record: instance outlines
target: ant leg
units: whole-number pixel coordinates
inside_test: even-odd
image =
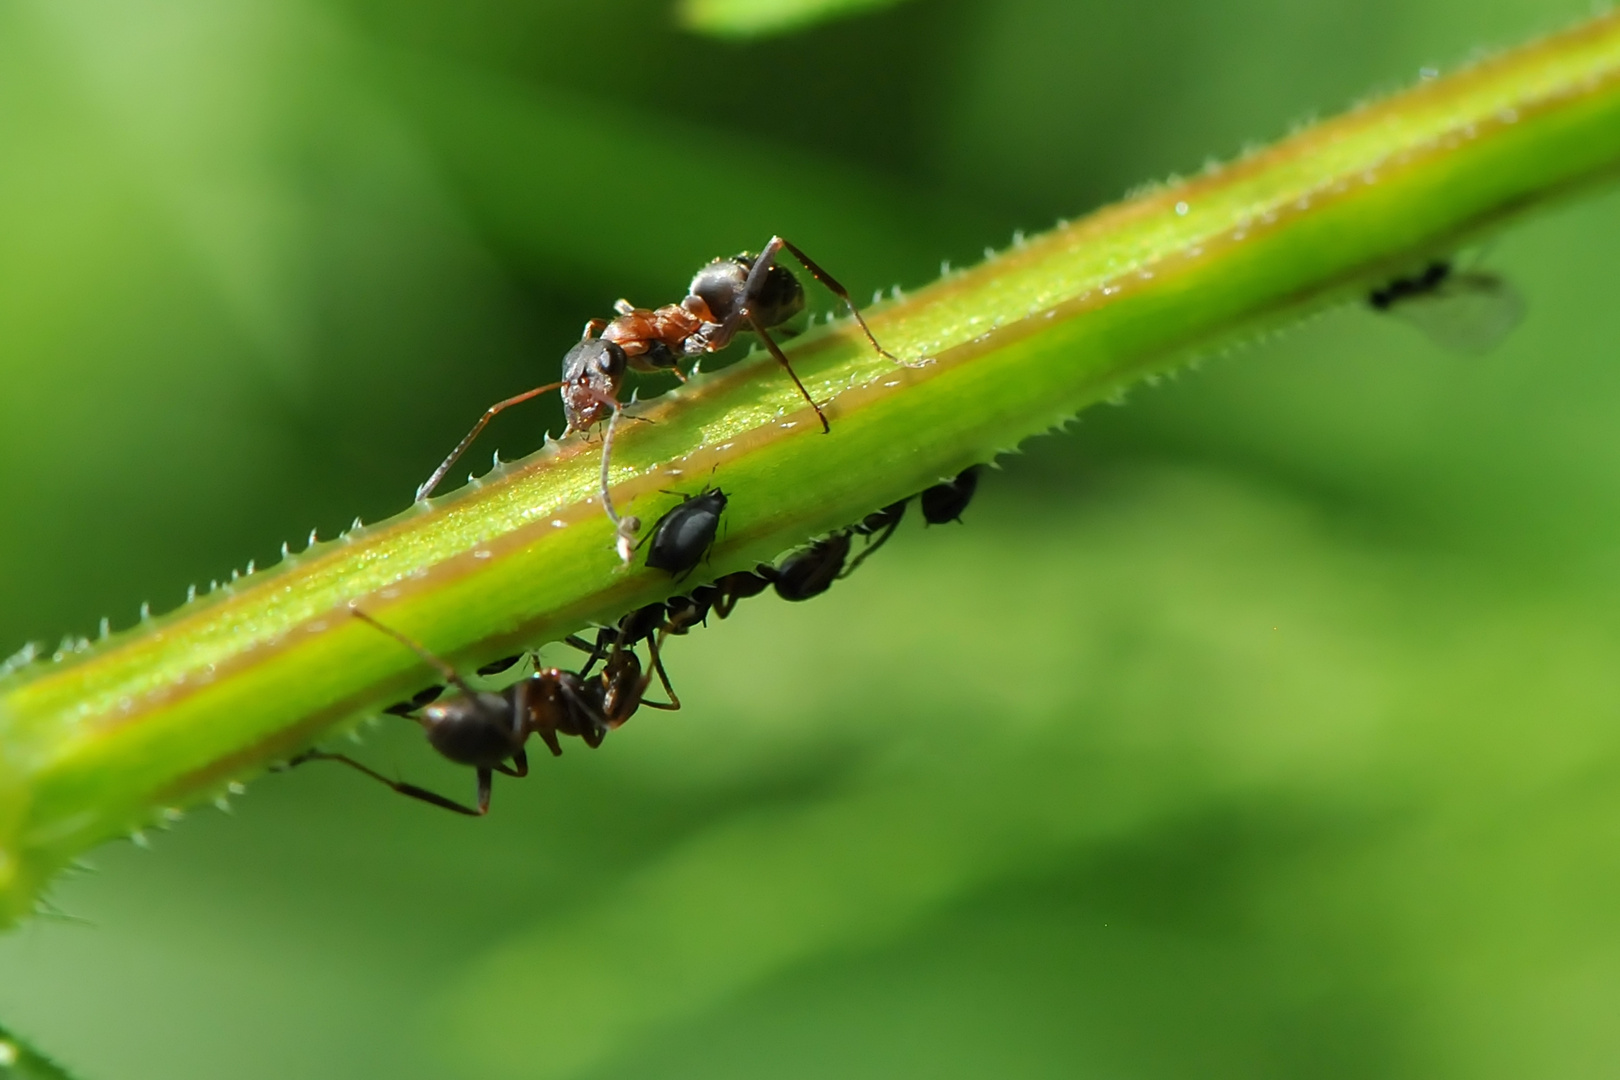
[[[669,700],[664,703],[646,701],[643,696],[639,703],[648,707],[672,711],[679,710],[681,706],[680,700],[673,689],[662,662],[660,652],[660,640],[668,635],[666,630],[659,634],[657,639],[647,638],[652,662],[652,670],[656,673]],[[641,685],[638,689],[638,696],[643,695],[650,682],[651,672],[643,677]]]
[[[830,425],[820,406],[816,403],[802,383],[792,367],[789,360],[765,328],[754,316],[751,312],[745,312],[745,317],[750,327],[762,340],[771,354],[785,370],[801,394],[818,416],[824,433],[830,433]]]
[[[476,669],[476,673],[481,676],[489,676],[499,674],[518,664],[528,654],[520,653],[483,665]]]
[[[492,405],[431,476],[417,489],[415,500],[419,502],[428,497],[480,433],[495,416],[504,410],[560,387],[564,383],[557,382],[535,388]]]
[[[551,728],[536,728],[536,732],[551,752],[554,757],[562,757],[562,749],[555,731]]]
[[[328,753],[317,749],[308,751],[291,760],[288,765],[297,765],[316,760],[324,760],[340,762],[382,783],[398,793],[448,810],[470,816],[482,816],[488,812],[490,793],[490,772],[485,769],[478,770],[478,807],[474,809],[431,791],[411,784],[391,780],[360,762],[341,754]]]
[[[522,778],[528,776],[528,766],[526,753],[520,749],[512,755],[513,766],[499,765],[495,766],[495,770],[515,778]]]
[[[429,686],[415,695],[409,700],[398,702],[383,709],[383,713],[409,718],[411,713],[433,702],[442,694],[444,686]]]
[[[564,639],[565,643],[587,654],[587,661],[578,674],[582,679],[588,677],[592,668],[605,657],[601,637],[596,644],[589,643],[575,635],[570,635]]]
[[[786,248],[804,267],[813,277],[845,304],[874,349],[881,355],[902,366],[918,366],[901,360],[879,344],[864,318],[844,287],[840,283],[793,244],[782,237],[774,236],[765,250],[774,256],[776,247]],[[764,261],[765,257],[763,251],[759,261]]]

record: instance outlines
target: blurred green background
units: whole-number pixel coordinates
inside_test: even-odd
[[[1527,323],[1484,361],[1447,356],[1401,323],[1343,309],[1102,411],[988,475],[964,528],[907,529],[854,579],[805,606],[763,598],[668,650],[685,712],[643,715],[594,754],[577,747],[524,782],[498,782],[493,817],[474,823],[410,803],[335,767],[264,778],[227,815],[200,811],[144,849],[111,844],[51,893],[60,911],[0,938],[0,1019],[91,1080],[191,1077],[1601,1077],[1620,1071],[1620,366],[1620,305],[1613,304],[1620,194],[1598,194],[1511,231],[1487,255],[1529,299]],[[583,320],[618,298],[673,301],[697,264],[782,232],[864,294],[975,260],[978,252],[1356,100],[1583,15],[1575,0],[1079,3],[1069,0],[921,0],[752,44],[682,32],[667,0],[476,0],[0,1],[0,504],[6,507],[0,650],[132,620],[297,538],[392,514],[486,403],[548,378]],[[464,797],[472,788],[404,723],[378,729],[359,753],[380,767]],[[524,453],[562,424],[554,402],[505,418],[486,445]]]

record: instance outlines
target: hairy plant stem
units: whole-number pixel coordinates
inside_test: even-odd
[[[875,354],[850,323],[822,328],[793,343],[792,359],[833,425],[828,436],[768,357],[746,361],[631,411],[651,423],[621,423],[613,463],[613,501],[650,523],[677,500],[659,490],[722,486],[731,502],[706,575],[742,568],[1017,445],[1143,377],[1322,305],[1344,300],[1531,207],[1605,177],[1620,164],[1620,21],[1610,16],[1315,126],[1233,164],[1146,193],[1030,240],[869,313],[879,338],[900,357],[930,357],[926,365],[902,368]],[[310,549],[101,642],[71,645],[51,659],[22,664],[0,686],[0,922],[25,913],[50,873],[89,846],[210,798],[372,708],[398,698],[434,678],[413,653],[347,614],[354,604],[457,663],[473,663],[616,616],[678,588],[664,573],[620,565],[613,528],[598,500],[599,443],[573,438],[494,472],[465,489]]]

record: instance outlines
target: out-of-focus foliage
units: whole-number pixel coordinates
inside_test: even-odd
[[[0,1015],[88,1077],[1188,1076],[1598,1076],[1615,1061],[1620,958],[1620,444],[1620,317],[1611,301],[1620,196],[1563,209],[1506,236],[1487,257],[1529,300],[1525,326],[1487,359],[1445,356],[1402,324],[1347,309],[1101,412],[988,477],[964,527],[906,530],[855,578],[805,606],[762,598],[668,650],[684,712],[641,716],[606,743],[498,785],[492,819],[467,823],[318,766],[259,782],[236,811],[190,818],[148,850],[111,846],[52,897],[75,920],[40,919],[0,942]],[[1084,5],[1052,0],[927,0],[748,47],[682,35],[653,0],[531,5],[164,0],[68,5],[37,0],[0,7],[0,490],[8,510],[0,631],[14,643],[123,622],[296,536],[393,511],[487,401],[547,378],[581,322],[621,294],[644,303],[673,299],[696,264],[782,231],[866,294],[1117,195],[1128,184],[1200,163],[1485,43],[1519,40],[1582,7],[1464,3]],[[439,763],[402,723],[358,751],[381,767],[465,796],[471,778]],[[526,451],[550,414],[505,417],[491,443]]]
[[[72,1080],[69,1076],[51,1061],[5,1030],[0,1026],[0,1077],[4,1080]]]
[[[720,37],[745,39],[800,30],[820,22],[892,6],[902,0],[679,0],[677,11],[680,24],[691,30]]]

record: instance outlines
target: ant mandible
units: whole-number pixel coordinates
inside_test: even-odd
[[[784,248],[817,280],[845,304],[875,351],[898,364],[909,366],[880,345],[845,288],[794,244],[774,235],[757,256],[746,252],[712,261],[695,275],[682,302],[648,310],[619,300],[614,319],[587,322],[582,339],[564,358],[562,379],[493,404],[416,493],[417,501],[427,498],[483,429],[499,412],[560,387],[568,433],[584,430],[605,419],[610,420],[604,443],[603,474],[604,505],[622,533],[634,531],[633,519],[620,520],[605,497],[613,422],[621,407],[617,397],[626,371],[667,372],[684,381],[688,376],[678,368],[679,360],[724,349],[740,332],[751,331],[759,337],[818,416],[824,433],[831,430],[825,415],[804,386],[769,331],[794,318],[805,306],[805,291],[796,277],[778,261]]]

